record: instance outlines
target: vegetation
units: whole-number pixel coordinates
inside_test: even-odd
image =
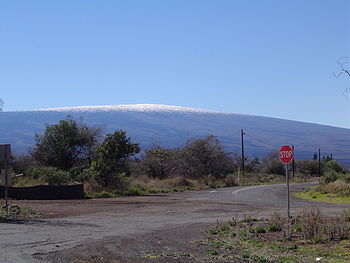
[[[346,244],[348,244],[350,236],[350,231],[349,212],[344,213],[344,215],[336,217],[327,217],[322,215],[318,209],[313,208],[301,211],[298,216],[288,220],[280,215],[276,211],[268,220],[251,220],[246,220],[238,221],[233,218],[229,223],[218,222],[216,227],[208,231],[209,237],[196,241],[197,246],[205,247],[207,254],[211,256],[213,261],[222,259],[223,261],[232,262],[229,260],[245,260],[251,262],[313,262],[321,260],[325,262],[349,262],[350,258]]]
[[[95,171],[94,178],[102,187],[116,189],[120,189],[124,188],[129,183],[127,178],[130,174],[130,169],[128,160],[135,154],[139,153],[140,148],[138,143],[132,143],[130,138],[126,136],[126,132],[120,130],[110,134],[107,134],[105,139],[100,146],[96,149],[96,158],[92,165],[92,169]]]
[[[294,193],[297,197],[311,200],[315,201],[332,203],[341,204],[350,204],[350,174],[345,172],[345,170],[339,166],[336,162],[330,161],[331,163],[327,162],[328,170],[320,180],[320,186],[316,187],[316,188],[299,193]]]
[[[28,207],[20,206],[13,204],[9,205],[7,211],[4,204],[0,203],[1,207],[0,208],[0,222],[15,221],[25,221],[37,218],[41,217],[40,213],[37,212]]]
[[[57,185],[84,183],[88,197],[112,196],[198,189],[249,184],[284,182],[285,168],[278,158],[277,152],[272,152],[260,160],[256,158],[250,159],[246,158],[245,177],[241,177],[241,156],[226,151],[217,137],[211,135],[203,138],[190,139],[182,147],[170,148],[154,145],[141,151],[139,144],[135,142],[122,129],[107,134],[102,138],[100,129],[88,127],[83,123],[75,120],[68,116],[66,120],[61,120],[57,124],[47,125],[43,133],[36,135],[36,146],[30,156],[18,156],[13,160],[12,167],[14,173],[22,175],[13,179],[16,186],[26,186],[42,184]],[[345,197],[349,195],[349,178],[344,168],[327,155],[321,162],[322,185],[319,190],[321,194],[330,195],[336,194]],[[303,181],[312,179],[319,174],[317,154],[314,160],[296,161],[294,181]]]
[[[86,165],[86,161],[91,164],[92,152],[93,148],[96,144],[100,131],[99,129],[93,129],[70,118],[65,119],[67,120],[62,120],[57,124],[47,126],[43,134],[36,134],[35,138],[36,142],[36,146],[32,153],[33,158],[41,165],[55,167],[62,170],[68,170],[75,166]]]

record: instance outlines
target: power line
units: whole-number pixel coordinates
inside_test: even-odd
[[[253,140],[266,146],[273,148],[274,150],[278,150],[278,146],[277,148],[276,146],[265,142],[250,135],[245,132],[245,135],[252,139]]]

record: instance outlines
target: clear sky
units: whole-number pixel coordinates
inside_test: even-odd
[[[337,79],[331,74],[340,70],[336,63],[337,59],[344,56],[350,57],[350,0],[145,0],[74,0],[38,1],[0,0],[0,96],[5,102],[5,111],[22,110],[67,106],[128,104],[148,103],[176,105],[228,112],[283,118],[350,128],[350,102],[342,94],[345,89],[350,87],[350,81],[345,77]]]

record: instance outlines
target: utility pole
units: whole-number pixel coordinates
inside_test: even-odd
[[[5,145],[5,199],[6,213],[8,217],[9,212],[8,207],[8,176],[9,162],[9,158],[7,149],[8,145]]]
[[[292,176],[294,180],[295,172],[295,157],[294,159],[295,153],[295,149],[293,144],[292,147],[293,153],[292,168]]]
[[[321,177],[321,152],[319,147],[318,155],[319,159],[318,157],[318,169],[319,177]]]
[[[245,175],[245,167],[244,152],[244,136],[245,132],[244,134],[243,129],[241,129],[241,153],[242,161],[241,159],[242,177],[246,176]]]

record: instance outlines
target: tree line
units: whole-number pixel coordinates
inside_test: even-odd
[[[126,131],[118,130],[103,136],[101,129],[87,126],[82,122],[68,117],[55,124],[46,126],[42,134],[35,134],[36,144],[30,155],[16,157],[12,165],[15,173],[24,173],[25,177],[35,180],[39,179],[45,183],[52,184],[65,184],[75,182],[93,182],[106,189],[122,189],[128,186],[131,177],[144,175],[152,178],[163,179],[179,176],[191,179],[209,178],[220,179],[239,175],[241,168],[241,156],[225,150],[218,138],[212,135],[201,138],[187,140],[183,146],[174,148],[168,148],[157,145],[153,145],[142,151],[139,144],[126,135]],[[277,152],[273,152],[260,159],[256,158],[246,159],[245,171],[248,177],[252,175],[284,175],[284,165],[279,161]],[[319,169],[317,159],[307,161],[296,161],[296,172],[306,176],[318,175]],[[327,159],[322,161],[321,173],[331,170],[341,173],[345,171],[336,161]]]

